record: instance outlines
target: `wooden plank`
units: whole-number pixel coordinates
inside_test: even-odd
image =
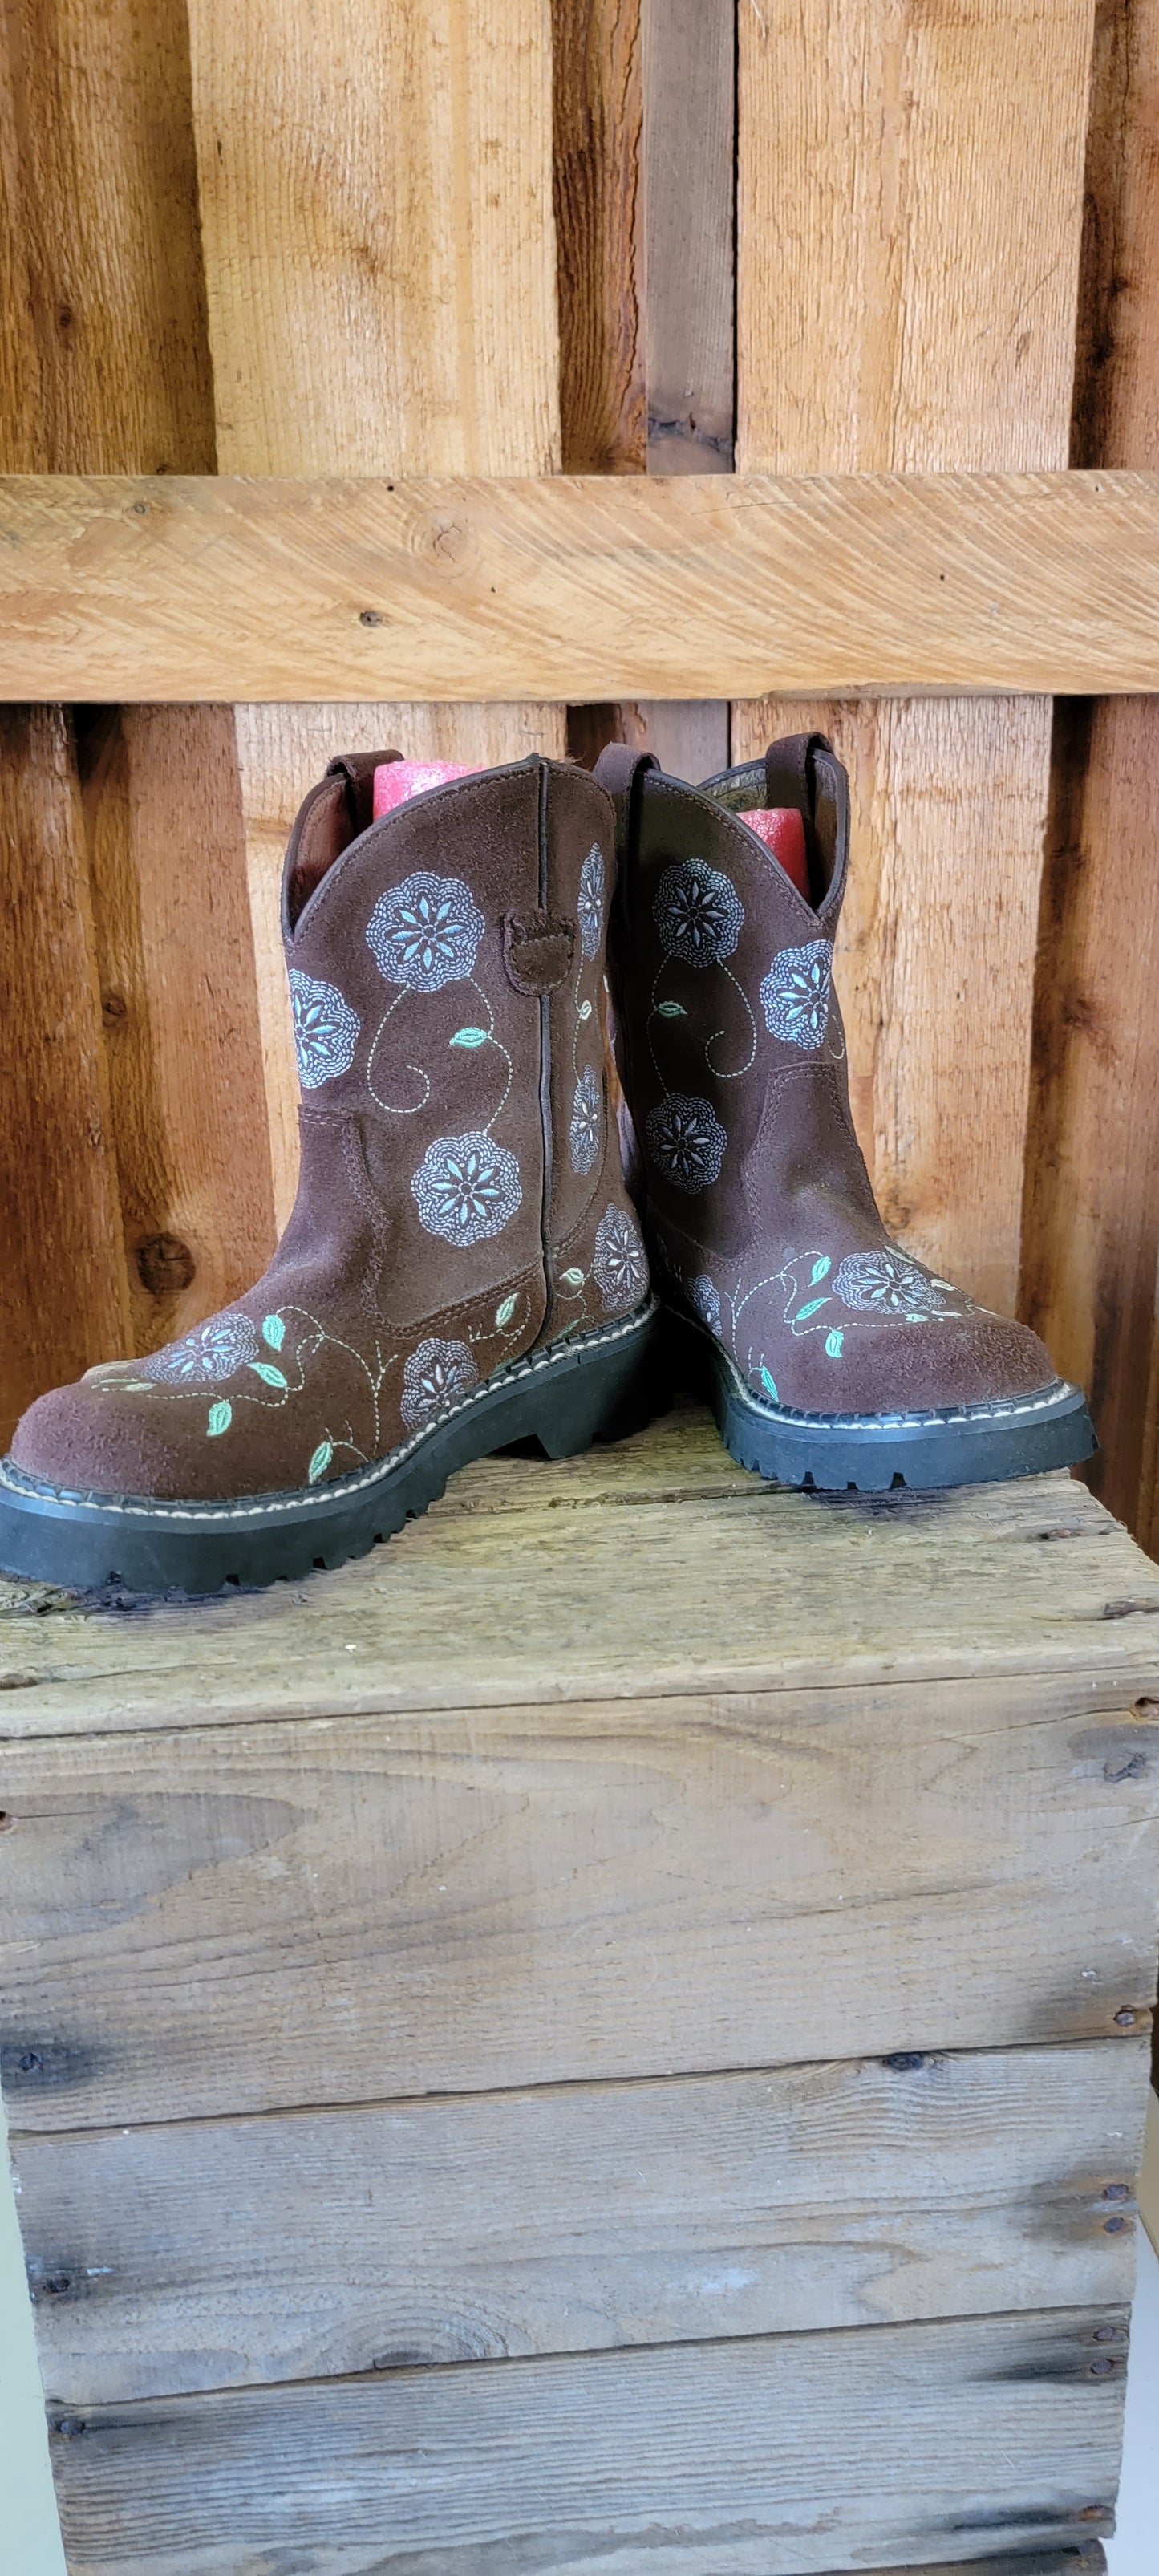
[[[1129,2301],[1134,2276],[1133,2181],[1141,2157],[1148,2049],[1145,2041],[806,2067],[660,2083],[620,2083],[16,2140],[14,2165],[44,2383],[71,2406],[399,2367]]]
[[[233,730],[227,709],[159,707],[83,712],[79,757],[95,900],[97,948],[128,1260],[134,1350],[154,1349],[243,1291],[266,1264],[275,1237],[270,1172],[259,1111],[264,1089]]]
[[[1159,1761],[1154,1720],[1081,1667],[1035,1680],[696,1694],[279,1722],[11,1745],[4,1756],[2,2075],[13,2129],[54,2129],[610,2078],[691,2074],[913,2050],[984,2049],[1141,2035],[1155,1990]]]
[[[0,686],[47,698],[67,683],[91,696],[181,700],[214,690],[257,700],[304,698],[312,680],[333,698],[364,702],[372,683],[399,698],[525,699],[534,685],[581,699],[728,690],[757,680],[849,695],[1153,688],[1159,678],[1159,474],[1099,472],[1031,475],[618,477],[448,481],[0,477]],[[969,874],[958,844],[956,888]]]
[[[1125,2377],[1123,2312],[1096,2308],[1023,2318],[1004,2317],[435,2371],[396,2371],[366,2379],[133,2404],[127,2411],[49,2412],[65,2542],[75,2576],[110,2567],[130,2576],[252,2576],[285,2561],[331,2576],[422,2566],[553,2576],[594,2576],[610,2562],[630,2576],[779,2576],[927,2561],[936,2553],[1060,2547],[1111,2528]]]
[[[551,65],[549,0],[430,0],[404,11],[372,10],[341,0],[304,12],[291,0],[240,12],[231,0],[190,0],[194,116],[217,410],[217,459],[223,471],[251,475],[550,474],[560,463],[555,247],[551,216]],[[284,841],[299,799],[336,748],[385,746],[478,763],[564,749],[563,711],[534,705],[401,708],[383,699],[442,697],[441,690],[383,688],[369,667],[358,687],[354,744],[344,710],[331,706],[240,711],[238,733],[278,1224],[285,1223],[296,1187],[298,1083],[281,946],[279,895]],[[304,689],[215,686],[217,696],[318,699],[329,692],[324,659],[313,654]],[[544,695],[536,674],[530,689],[501,693],[519,701]]]
[[[439,1505],[368,1559],[294,1587],[198,1605],[150,1604],[129,1618],[12,1578],[0,1578],[0,1711],[5,1739],[106,1734],[421,1709],[701,1694],[874,1687],[940,1679],[987,1685],[1012,1674],[1088,1676],[1092,1695],[1159,1698],[1156,1637],[1159,1576],[1103,1510],[1069,1475],[896,1497],[814,1496],[766,1488],[728,1458],[706,1413],[688,1408],[629,1441],[559,1465],[497,1458],[460,1472]]]
[[[9,1028],[20,1056],[19,1186],[8,1197],[20,1310],[5,1344],[12,1415],[36,1393],[109,1353],[153,1347],[172,1325],[194,1322],[260,1267],[273,1235],[269,1174],[260,1119],[261,1073],[252,1032],[254,993],[240,832],[226,828],[232,758],[215,711],[149,715],[82,726],[78,798],[70,731],[24,727],[18,756],[21,848],[10,867],[32,881],[18,897],[20,948]],[[0,335],[0,456],[11,471],[205,472],[213,468],[213,423],[190,121],[187,29],[181,0],[114,0],[95,15],[75,0],[20,1],[5,14],[0,64],[9,147],[4,157],[4,327]],[[89,827],[62,829],[61,795]]]
[[[4,1033],[4,1111],[0,1174],[3,1358],[0,1368],[0,1439],[5,1447],[19,1414],[38,1392],[111,1354],[129,1350],[130,1320],[83,821],[72,732],[60,707],[7,707],[0,714],[0,880],[3,886],[4,936],[0,946],[0,1026]]]
[[[648,432],[641,324],[643,285],[643,214],[640,168],[643,105],[640,52],[640,0],[551,0],[554,111],[553,167],[560,345],[561,464],[566,473],[636,473],[645,471]]]
[[[1159,1060],[1151,1001],[1159,952],[1159,914],[1153,856],[1159,821],[1159,705],[1148,697],[1058,709],[1053,804],[1043,899],[1020,1309],[1044,1332],[1063,1365],[1089,1386],[1103,1451],[1084,1472],[1154,1554],[1159,1544],[1159,1385],[1156,1274],[1159,1257]],[[1080,466],[1147,465],[1159,462],[1159,175],[1153,145],[1159,98],[1159,7],[1147,0],[1139,7],[1099,11],[1087,166],[1084,252],[1072,459]]]
[[[1067,463],[1093,7],[1087,0],[971,0],[950,10],[899,11],[890,0],[833,0],[821,13],[773,0],[740,13],[739,464],[785,472],[1053,468]],[[842,947],[853,1090],[860,1133],[890,1225],[915,1249],[1005,1311],[1016,1301],[1038,899],[1049,770],[1049,709],[1031,700],[1014,709],[911,706],[831,720],[859,779],[860,834]],[[817,716],[780,703],[734,710],[735,758]],[[816,613],[830,577],[820,565],[801,602]],[[984,1063],[985,1081],[963,1085],[962,1066]],[[804,672],[793,696],[823,693]],[[975,1111],[963,1133],[963,1094],[972,1090]],[[1027,665],[1024,688],[1044,690]]]

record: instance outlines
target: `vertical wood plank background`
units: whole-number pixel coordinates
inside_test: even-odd
[[[423,0],[405,11],[253,0],[12,0],[1,24],[0,464],[11,470],[713,472],[737,464],[797,471],[1159,463],[1159,0],[966,0],[946,11],[895,0],[558,0]],[[654,704],[569,710],[566,739],[586,759],[613,735],[647,744],[688,777],[759,748],[771,730],[823,722],[851,762],[857,841],[840,964],[857,1118],[888,1224],[908,1243],[1044,1332],[1060,1366],[1090,1384],[1105,1447],[1090,1480],[1159,1551],[1159,1121],[1155,1027],[1155,700],[831,703],[785,700],[733,708]],[[299,796],[335,747],[381,742],[481,762],[565,744],[559,707],[6,710],[0,725],[0,829],[6,908],[0,1007],[10,1058],[0,1203],[5,1230],[3,1428],[37,1390],[114,1351],[156,1346],[255,1276],[291,1199],[296,1163],[293,1069],[275,908],[282,847]]]

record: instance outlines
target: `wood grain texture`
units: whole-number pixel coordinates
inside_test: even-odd
[[[643,1435],[558,1465],[501,1457],[461,1470],[432,1510],[367,1560],[284,1589],[195,1605],[130,1603],[129,1613],[0,1576],[0,1722],[7,1742],[431,1709],[727,1692],[782,1692],[945,1680],[983,1687],[1020,1674],[1068,1679],[1081,1672],[1094,1699],[1159,1698],[1159,1575],[1098,1503],[1063,1473],[994,1486],[880,1497],[812,1495],[768,1488],[729,1459],[707,1414],[692,1408],[666,1416]]]
[[[118,1156],[134,1350],[150,1351],[242,1292],[268,1260],[275,1236],[269,1162],[264,1146],[264,1090],[233,729],[228,709],[133,706],[122,711],[84,711],[79,762],[95,899],[97,955]]]
[[[5,1754],[3,2079],[12,2130],[44,2130],[387,2098],[812,2062],[822,2058],[1140,2036],[1155,1992],[1159,1788],[1154,1721],[1079,1668],[1068,1679],[725,1694],[323,1719],[11,1746]]]
[[[970,2056],[909,2057],[658,2083],[638,2082],[193,2123],[15,2140],[14,2168],[44,2384],[71,2406],[408,2366],[1129,2301],[1134,2276],[1133,2184],[1142,2151],[1148,2044],[1116,2042]]]
[[[286,0],[253,12],[225,0],[190,0],[193,102],[216,404],[217,461],[224,472],[251,475],[548,475],[560,465],[559,350],[551,195],[552,106],[550,0],[426,0],[412,9],[367,11],[361,0],[331,0],[307,13]],[[282,848],[298,801],[333,750],[349,740],[349,723],[326,705],[302,715],[285,706],[240,714],[238,733],[276,1209],[283,1224],[296,1188],[298,1092],[278,916]],[[563,711],[531,706],[430,706],[401,720],[396,704],[358,705],[359,740],[468,761],[519,757],[527,747],[563,752]],[[311,650],[305,685],[265,690],[218,679],[206,694],[241,699],[352,696],[358,701],[443,697],[441,689],[383,686],[369,664],[356,691],[330,690],[325,657]],[[529,689],[500,693],[517,700],[544,696],[537,671]]]
[[[809,2571],[927,2563],[935,2552],[1057,2547],[1110,2528],[1121,2428],[1125,2357],[1122,2312],[1100,2309],[500,2364],[144,2403],[77,2415],[50,2409],[63,2528],[73,2576],[113,2567],[124,2576],[251,2576],[306,2566],[316,2576],[470,2568],[473,2575],[594,2576],[610,2564],[633,2576],[809,2576]]]
[[[0,477],[0,685],[50,697],[66,682],[96,700],[116,694],[181,701],[211,689],[257,700],[304,698],[313,676],[333,699],[359,702],[389,682],[389,698],[522,700],[542,688],[579,699],[726,691],[756,679],[849,695],[1070,690],[1136,691],[1159,679],[1159,474],[1101,472],[1003,476],[631,477],[454,480]],[[946,900],[969,882],[959,833]]]
[[[0,1160],[0,1235],[2,1242],[3,1363],[0,1369],[0,1438],[5,1446],[17,1418],[34,1396],[113,1353],[129,1352],[131,1328],[83,819],[72,731],[61,708],[7,706],[0,714],[0,878],[5,935],[0,943],[0,986],[4,1103]]]
[[[911,10],[892,0],[829,0],[812,12],[776,0],[740,12],[738,464],[786,473],[1061,467],[1068,453],[1093,7],[1086,0],[968,0],[964,7]],[[850,718],[811,708],[808,719],[843,734],[860,777],[855,919],[847,935],[850,1058],[859,1127],[890,1221],[908,1243],[1007,1311],[1017,1293],[1036,929],[1049,770],[1048,709],[1032,703],[1013,709],[911,707]],[[785,702],[734,710],[734,757],[745,757],[804,718]],[[820,565],[805,599],[819,607],[831,575]],[[959,1126],[967,1090],[976,1097],[969,1136]],[[981,1080],[963,1083],[963,1062],[985,1066]],[[981,1034],[969,1006],[987,994]],[[1024,688],[1045,690],[1027,668]]]
[[[1155,1554],[1159,1546],[1156,1464],[1159,1447],[1159,1385],[1156,1271],[1159,1258],[1159,1067],[1152,1000],[1159,957],[1159,910],[1153,856],[1159,821],[1159,707],[1151,697],[1058,708],[1051,822],[1043,896],[1024,1224],[1022,1309],[1089,1389],[1103,1450],[1084,1473]],[[1072,459],[1079,466],[1159,463],[1159,172],[1154,147],[1159,98],[1159,6],[1143,4],[1097,11]]]
[[[73,762],[72,733],[60,728],[43,774],[24,794],[18,870],[33,880],[20,897],[22,1011],[9,1026],[20,1053],[21,1128],[12,1142],[23,1184],[10,1213],[19,1270],[20,1321],[7,1342],[13,1414],[44,1387],[113,1352],[154,1347],[174,1320],[193,1324],[259,1268],[273,1236],[241,836],[228,822],[237,769],[217,711],[145,712],[81,726],[79,783],[86,826],[69,839],[70,888],[61,882],[60,758]],[[14,0],[0,34],[0,76],[8,141],[3,158],[4,322],[0,335],[0,455],[11,470],[209,472],[214,461],[211,381],[199,252],[185,13],[177,1],[113,0],[95,13],[71,0]],[[73,952],[87,922],[99,972],[77,972]],[[114,1153],[120,1209],[98,1177]],[[38,905],[39,878],[56,886],[49,905]],[[61,935],[61,902],[75,912],[71,932]]]
[[[552,0],[554,135],[553,166],[560,343],[561,462],[566,473],[642,473],[647,458],[647,411],[641,338],[643,236],[640,173],[642,114],[640,0]]]

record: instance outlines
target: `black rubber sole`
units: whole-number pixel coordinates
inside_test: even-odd
[[[886,1491],[896,1487],[941,1488],[1041,1473],[1080,1462],[1098,1446],[1082,1391],[1060,1380],[1037,1397],[970,1407],[888,1415],[818,1415],[772,1406],[755,1397],[726,1353],[697,1323],[665,1309],[664,1364],[672,1382],[703,1398],[711,1407],[721,1436],[735,1461],[766,1478],[791,1487],[830,1491]]]
[[[232,1587],[253,1588],[343,1564],[395,1533],[439,1498],[455,1469],[521,1440],[536,1439],[550,1459],[577,1455],[598,1439],[622,1436],[645,1423],[663,1400],[658,1374],[659,1310],[654,1300],[645,1310],[566,1345],[534,1353],[482,1387],[383,1461],[328,1485],[212,1504],[66,1493],[25,1477],[10,1459],[0,1462],[0,1569],[66,1589],[207,1595]]]

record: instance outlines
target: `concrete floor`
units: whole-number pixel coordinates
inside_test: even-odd
[[[14,2202],[9,2185],[6,2146],[0,2129],[0,2495],[2,2499],[4,2576],[66,2576],[53,2498],[43,2408]],[[1107,2549],[1110,2576],[1155,2576],[1159,2545],[1159,2257],[1141,2228],[1139,2274],[1128,2379],[1126,2440],[1117,2534]],[[1159,2241],[1159,2102],[1152,2098],[1143,2204],[1151,2227]]]

